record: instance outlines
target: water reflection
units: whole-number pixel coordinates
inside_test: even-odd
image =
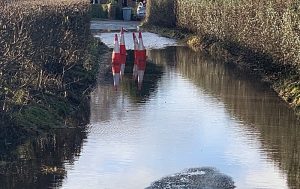
[[[153,62],[149,61],[147,61],[145,72],[142,82],[140,87],[136,80],[132,78],[132,72],[134,64],[133,65],[134,59],[134,53],[131,49],[126,52],[128,53],[126,62],[125,73],[125,77],[123,82],[122,80],[122,89],[129,97],[132,100],[136,103],[142,103],[147,101],[156,90],[158,87],[157,85],[163,73],[163,66],[154,64]]]
[[[0,149],[0,188],[52,188],[56,187],[69,188],[120,188],[124,189],[143,188],[149,186],[154,181],[187,168],[208,166],[217,168],[221,172],[232,177],[237,188],[249,189],[256,188],[300,188],[299,141],[299,123],[294,114],[276,95],[265,86],[246,76],[233,68],[211,60],[184,47],[172,47],[164,50],[152,50],[147,52],[149,59],[153,63],[148,63],[143,87],[141,91],[137,90],[137,85],[132,81],[133,51],[129,51],[124,80],[119,91],[114,90],[110,73],[105,70],[99,84],[91,95],[91,115],[88,134],[83,129],[60,130],[54,136],[37,137],[14,149]]]
[[[208,166],[217,168],[221,172],[232,177],[237,188],[249,189],[256,188],[297,188],[299,175],[298,166],[299,157],[298,152],[299,142],[296,137],[299,132],[298,128],[299,124],[294,115],[274,93],[263,86],[239,73],[234,69],[206,58],[202,55],[191,51],[184,47],[173,47],[162,50],[151,50],[147,52],[149,59],[156,68],[161,67],[159,77],[155,78],[156,74],[149,75],[149,80],[154,84],[142,86],[146,90],[144,99],[138,95],[135,83],[130,83],[132,68],[126,64],[129,77],[122,84],[122,89],[117,92],[112,91],[111,85],[101,84],[91,95],[91,116],[90,131],[79,160],[73,165],[67,166],[68,177],[63,182],[62,188],[80,188],[84,187],[93,188],[144,188],[150,185],[154,181],[187,168]]]
[[[13,149],[0,149],[0,188],[41,188],[54,188],[60,186],[66,175],[64,164],[66,162],[73,163],[81,153],[82,141],[86,138],[86,134],[83,129],[72,129],[64,130],[62,129],[49,136],[40,136],[34,139],[31,139]]]
[[[122,82],[122,88],[124,92],[128,93],[130,99],[136,103],[140,103],[145,102],[151,98],[151,95],[153,95],[158,87],[158,83],[163,73],[163,69],[161,65],[156,65],[150,62],[148,62],[146,68],[143,80],[140,87],[136,80],[131,79],[131,74],[129,71],[124,82]],[[127,65],[128,69],[132,69],[130,65]]]
[[[93,123],[109,121],[112,117],[116,117],[121,120],[124,114],[124,103],[125,99],[134,104],[138,106],[145,103],[152,98],[150,97],[154,95],[158,87],[158,83],[163,73],[163,68],[161,65],[157,65],[151,62],[147,62],[145,73],[141,89],[138,88],[137,81],[132,78],[132,74],[134,57],[133,50],[128,50],[125,69],[125,73],[124,77],[121,82],[121,91],[115,91],[112,86],[112,82],[106,82],[111,79],[111,76],[105,72],[99,82],[94,91],[92,92],[91,105],[98,107],[91,110],[92,113],[90,122]]]
[[[232,118],[242,122],[241,127],[245,133],[256,138],[260,141],[262,153],[266,153],[269,158],[277,163],[278,166],[287,173],[288,185],[292,188],[300,188],[300,140],[296,137],[300,135],[299,122],[294,113],[281,99],[277,98],[275,93],[267,89],[267,87],[254,78],[250,78],[244,73],[230,65],[225,66],[222,64],[209,60],[202,55],[181,47],[172,47],[162,53],[155,51],[151,51],[149,57],[158,62],[163,63],[176,62],[176,69],[185,77],[190,79],[196,85],[208,94],[217,98],[220,102],[224,103],[227,112]]]

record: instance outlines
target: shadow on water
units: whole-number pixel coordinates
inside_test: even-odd
[[[266,86],[254,78],[250,78],[249,75],[243,73],[231,65],[224,65],[208,59],[204,56],[200,54],[183,47],[171,47],[161,52],[153,50],[148,53],[151,60],[158,63],[170,65],[179,71],[182,76],[187,78],[207,94],[208,94],[224,104],[228,114],[235,119],[243,123],[240,127],[242,127],[243,131],[249,135],[256,137],[261,143],[263,153],[266,153],[268,157],[277,163],[277,164],[288,176],[287,181],[290,188],[300,188],[300,140],[298,137],[300,134],[300,123],[295,114],[281,99],[277,98],[275,93]]]
[[[54,188],[60,186],[66,175],[64,164],[66,162],[72,164],[79,155],[81,151],[83,141],[86,137],[86,132],[81,128],[77,128],[75,129],[61,129],[48,136],[42,136],[31,139],[16,147],[16,148],[9,151],[0,149],[0,188],[41,188]]]
[[[155,91],[158,87],[158,82],[161,77],[163,73],[163,66],[154,64],[154,63],[148,61],[147,63],[144,77],[142,87],[141,89],[138,89],[137,81],[132,80],[133,61],[134,61],[133,55],[133,51],[131,49],[129,52],[128,50],[127,61],[125,71],[125,78],[123,82],[122,83],[122,87],[123,91],[127,92],[131,100],[136,103],[144,103],[148,100],[152,93],[156,92]]]
[[[10,143],[2,143],[6,140],[4,136],[0,140],[1,144],[0,149],[0,189],[13,188],[19,189],[29,188],[27,189],[38,188],[55,188],[61,186],[63,180],[66,176],[64,163],[72,164],[80,154],[84,140],[87,136],[86,128],[81,126],[88,124],[90,114],[88,101],[83,101],[81,105],[83,109],[75,113],[74,117],[69,117],[64,121],[70,126],[75,126],[72,128],[53,129],[47,133],[49,134],[41,133],[23,140],[16,139]],[[1,127],[4,128],[8,128],[12,127],[8,124],[7,127]],[[10,131],[0,130],[5,133]]]

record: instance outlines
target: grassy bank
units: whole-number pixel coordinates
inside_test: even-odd
[[[27,0],[29,1],[16,1],[13,3],[2,3],[0,11],[0,46],[5,48],[0,48],[0,86],[0,101],[1,107],[0,112],[1,120],[0,127],[2,132],[0,133],[1,143],[10,143],[6,140],[12,140],[40,133],[55,128],[71,126],[77,126],[87,122],[89,111],[87,97],[92,85],[96,82],[97,66],[97,61],[101,53],[102,44],[92,38],[90,31],[89,25],[91,17],[89,1],[72,0],[58,1],[60,0],[44,1]]]
[[[300,21],[300,6],[299,2],[294,0],[288,1],[241,1],[231,0],[211,1],[207,0],[199,1],[169,0],[157,1],[155,0],[150,2],[147,8],[148,17],[146,20],[148,24],[176,28],[193,33],[195,36],[188,41],[190,45],[199,50],[204,50],[225,60],[234,62],[242,68],[247,68],[250,72],[259,76],[265,81],[269,82],[282,98],[286,100],[299,114],[300,110],[300,31],[299,25]],[[163,15],[169,15],[168,17]]]

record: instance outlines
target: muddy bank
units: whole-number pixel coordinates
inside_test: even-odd
[[[299,70],[296,66],[280,64],[269,55],[257,52],[252,49],[248,49],[236,44],[228,42],[223,42],[218,40],[212,36],[200,36],[186,30],[183,30],[179,28],[167,28],[150,25],[145,23],[142,29],[159,34],[166,37],[175,38],[180,40],[194,50],[204,52],[206,53],[216,60],[237,66],[241,71],[254,77],[258,77],[263,82],[267,83],[273,90],[277,92],[279,96],[289,104],[289,106],[293,108],[298,116],[300,116],[300,75]]]

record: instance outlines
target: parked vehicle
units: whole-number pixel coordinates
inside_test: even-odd
[[[144,3],[140,2],[137,9],[137,18],[139,19],[143,19],[145,17],[146,13],[146,5]]]

